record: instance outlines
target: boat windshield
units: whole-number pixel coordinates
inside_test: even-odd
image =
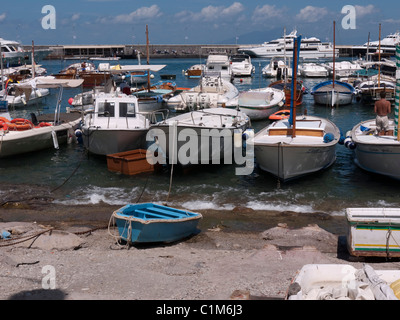
[[[114,117],[115,115],[115,103],[113,102],[99,102],[98,105],[98,116],[101,117]]]
[[[119,116],[122,117],[136,117],[135,108],[135,104],[133,103],[122,103],[122,101],[119,105]]]

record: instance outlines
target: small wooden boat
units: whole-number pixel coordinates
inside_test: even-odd
[[[280,110],[276,112],[269,116],[269,120],[279,120],[288,119],[290,116],[290,110],[286,109],[282,110]]]
[[[143,203],[139,204],[129,204],[113,212],[112,217],[115,219],[119,234],[122,239],[128,242],[135,243],[170,242],[180,240],[196,233],[198,223],[202,216],[201,214],[152,203]]]
[[[286,81],[282,80],[281,80],[273,82],[269,86],[269,87],[277,89],[282,90],[285,92],[285,106],[289,107],[291,104],[291,86],[292,88],[291,80]],[[306,91],[306,89],[302,83],[303,82],[297,81],[296,82],[296,95],[295,106],[298,106],[302,104],[302,102],[303,96]]]

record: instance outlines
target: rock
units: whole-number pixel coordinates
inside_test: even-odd
[[[250,292],[246,290],[236,290],[231,294],[230,299],[233,300],[250,300]]]
[[[26,247],[37,249],[50,250],[74,250],[79,248],[83,245],[84,241],[78,236],[74,234],[63,231],[53,230],[52,232],[41,234],[38,238],[21,243]]]
[[[323,252],[333,252],[337,251],[338,237],[324,230],[317,225],[313,224],[303,228],[297,229],[291,229],[281,226],[269,229],[261,233],[261,237],[269,243],[281,247],[289,246],[305,247],[309,246],[314,247]]]

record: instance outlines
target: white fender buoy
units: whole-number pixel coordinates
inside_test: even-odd
[[[56,132],[54,131],[52,131],[53,144],[55,149],[59,149],[59,146]]]

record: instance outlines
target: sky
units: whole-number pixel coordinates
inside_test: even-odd
[[[257,44],[283,36],[284,30],[288,33],[296,28],[303,37],[315,36],[324,41],[333,41],[333,21],[336,21],[335,36],[336,44],[352,44],[356,45],[366,43],[370,34],[371,41],[378,40],[380,23],[383,37],[400,30],[400,0],[365,1],[339,0],[300,1],[286,0],[237,0],[146,0],[142,1],[130,0],[19,0],[11,5],[0,6],[0,37],[10,40],[16,40],[27,46],[34,41],[36,45],[107,44],[146,44],[146,25],[148,25],[150,44]],[[355,15],[350,11],[341,11],[346,5],[354,9]]]

